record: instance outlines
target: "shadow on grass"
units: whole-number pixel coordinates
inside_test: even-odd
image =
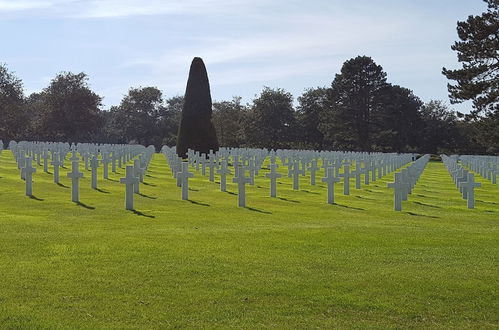
[[[61,183],[55,183],[59,186],[65,188],[69,188],[69,187]]]
[[[44,199],[39,198],[33,195],[29,196],[30,199],[38,201],[44,201]]]
[[[353,196],[360,199],[371,200],[375,200],[375,199],[362,196],[356,195]]]
[[[238,195],[236,193],[229,191],[224,191],[228,194],[233,195]]]
[[[288,198],[281,197],[277,197],[278,199],[289,202],[294,203],[301,203],[300,201],[288,199]]]
[[[318,192],[314,192],[307,190],[300,190],[307,193],[319,195],[319,193]]]
[[[433,218],[435,219],[440,217],[437,216],[431,216],[427,215],[419,214],[412,212],[404,212],[407,214],[413,216],[424,217],[429,218]]]
[[[196,201],[189,199],[188,200],[189,202],[196,205],[205,206],[209,207],[211,205],[209,204],[208,204]]]
[[[378,191],[369,189],[365,189],[363,190],[368,192],[375,193],[384,193],[382,191]]]
[[[101,193],[110,194],[110,192],[99,188],[97,188],[93,189]]]
[[[138,193],[137,195],[138,195],[145,198],[152,199],[157,199],[157,197],[149,196],[142,193]]]
[[[341,207],[355,210],[364,211],[365,211],[365,209],[351,206],[340,204],[334,203],[334,205]]]
[[[144,185],[148,186],[157,187],[157,185],[156,184],[143,182]]]
[[[157,177],[147,174],[144,176],[152,178],[156,178]]]
[[[247,209],[251,211],[252,211],[260,213],[268,214],[272,214],[272,212],[258,209],[251,207],[244,207]]]
[[[114,182],[119,182],[119,180],[116,180],[114,179],[109,178],[107,179],[106,180]]]
[[[142,212],[135,209],[134,209],[130,211],[136,215],[149,218],[156,218],[155,216],[146,214]]]
[[[424,203],[417,201],[413,201],[413,203],[418,205],[425,206],[433,208],[442,208],[439,206],[433,205]]]
[[[476,199],[478,200],[475,201],[483,203],[490,204],[498,205],[499,203],[486,201]]]
[[[197,189],[189,188],[189,191],[200,191]]]
[[[93,210],[95,210],[95,207],[90,206],[85,204],[81,202],[73,202],[77,205],[82,207],[86,209]]]

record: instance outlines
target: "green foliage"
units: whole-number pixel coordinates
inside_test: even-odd
[[[322,150],[324,147],[324,134],[319,129],[321,122],[321,113],[324,113],[329,106],[329,101],[328,96],[329,90],[326,88],[314,88],[308,89],[298,98],[299,104],[296,111],[296,117],[300,132],[298,140],[304,144],[303,148]]]
[[[162,145],[175,146],[177,143],[177,136],[179,129],[181,118],[182,111],[184,104],[184,96],[176,96],[166,100],[166,105],[160,113],[160,130],[163,134]]]
[[[378,98],[381,90],[386,86],[386,75],[381,66],[377,65],[370,57],[363,56],[359,56],[345,62],[341,69],[341,73],[336,75],[331,87],[330,94],[330,100],[331,108],[323,113],[320,129],[329,143],[335,148],[339,149],[368,151],[372,150],[372,141],[374,114],[378,108]]]
[[[410,90],[396,85],[387,84],[379,92],[376,98],[378,103],[375,111],[372,117],[372,126],[373,148],[378,151],[393,152],[403,152],[416,151],[420,143],[421,135],[420,131],[423,127],[419,111],[423,102]]]
[[[159,131],[158,120],[163,109],[163,104],[162,93],[157,87],[142,87],[140,88],[131,88],[118,107],[113,107],[110,111],[112,115],[113,125],[121,134],[127,143],[131,142],[146,145],[155,145],[160,148],[162,141],[162,136]]]
[[[443,67],[443,73],[448,79],[456,81],[456,85],[448,84],[449,95],[452,103],[459,103],[466,100],[473,100],[473,104],[477,113],[485,111],[499,111],[499,9],[499,0],[484,0],[488,5],[488,10],[479,16],[469,16],[466,21],[458,22],[457,27],[457,31],[460,41],[455,42],[451,49],[458,53],[458,61],[462,63],[462,69],[450,70]]]
[[[123,210],[124,186],[115,181],[124,175],[124,169],[109,173],[111,180],[99,180],[100,191],[90,189],[90,173],[81,168],[85,175],[80,184],[82,205],[70,202],[70,179],[61,174],[61,186],[53,183],[52,176],[39,167],[34,176],[35,199],[24,197],[24,185],[11,153],[5,150],[0,157],[0,324],[4,329],[151,329],[180,328],[385,329],[493,329],[497,326],[498,221],[497,186],[479,178],[483,186],[477,189],[477,209],[469,210],[442,163],[429,163],[402,212],[392,212],[393,192],[385,186],[392,175],[372,183],[369,189],[355,190],[349,197],[342,194],[342,184],[335,184],[336,205],[326,205],[326,190],[322,185],[308,186],[309,177],[301,177],[303,190],[293,191],[285,167],[280,166],[279,198],[268,198],[269,182],[263,169],[255,179],[255,185],[247,187],[248,208],[237,208],[237,187],[228,180],[228,193],[219,192],[219,187],[197,173],[190,181],[190,201],[183,201],[163,155],[154,155],[140,193],[135,195],[136,213]]]
[[[241,97],[234,97],[232,101],[228,101],[214,102],[213,107],[213,123],[215,127],[220,145],[227,147],[239,147],[244,144],[243,121],[247,111],[246,107],[241,104]]]
[[[296,124],[293,106],[293,98],[291,94],[279,88],[274,90],[266,86],[259,96],[253,100],[253,103],[245,119],[244,130],[247,144],[251,146],[274,149],[289,147],[294,138],[294,130],[296,130]]]
[[[0,63],[0,139],[2,139],[6,142],[12,139],[19,139],[24,137],[28,122],[24,106],[24,101],[23,86],[21,80],[15,77],[13,73],[9,72],[6,66]]]
[[[476,136],[477,143],[481,145],[483,149],[483,153],[488,154],[499,155],[499,112],[497,112],[480,119],[476,124],[478,128]]]
[[[201,58],[196,57],[192,60],[184,99],[184,103],[178,135],[177,146],[177,152],[180,157],[186,157],[187,150],[190,149],[203,153],[208,154],[210,150],[217,151],[219,147],[215,129],[212,122],[212,103],[209,82],[206,68]]]
[[[421,116],[424,123],[422,130],[420,130],[419,138],[421,142],[421,151],[425,153],[437,154],[444,153],[450,154],[465,144],[458,128],[458,118],[455,112],[451,111],[442,101],[433,100],[421,106]]]
[[[36,114],[40,119],[38,135],[43,138],[57,141],[78,142],[92,141],[94,136],[99,132],[103,122],[100,113],[101,97],[92,91],[87,83],[88,79],[87,75],[83,73],[74,74],[70,72],[64,72],[57,75],[51,82],[49,86],[42,91],[41,95],[37,96],[35,101],[41,106],[37,110],[42,113]]]

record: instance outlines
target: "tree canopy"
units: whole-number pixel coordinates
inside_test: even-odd
[[[472,100],[475,109],[475,113],[486,112],[494,112],[499,111],[499,0],[484,0],[488,6],[488,10],[479,16],[470,15],[466,21],[457,22],[457,32],[460,41],[456,41],[452,46],[452,50],[456,51],[458,56],[458,61],[462,63],[462,68],[454,70],[443,68],[443,74],[450,80],[456,81],[455,84],[448,84],[449,96],[452,103],[459,103],[468,100]]]

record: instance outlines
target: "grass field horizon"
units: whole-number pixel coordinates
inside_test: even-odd
[[[189,201],[183,201],[163,155],[155,154],[135,202],[136,211],[124,211],[124,186],[117,181],[124,176],[124,168],[104,181],[99,167],[99,191],[90,189],[90,172],[85,170],[80,186],[81,204],[71,203],[68,169],[61,170],[61,185],[54,184],[51,176],[38,166],[34,178],[34,198],[24,197],[24,185],[11,152],[4,149],[0,158],[0,328],[108,328],[225,327],[248,328],[274,327],[285,328],[498,328],[499,322],[497,314],[499,187],[477,176],[483,187],[476,189],[476,209],[469,211],[442,162],[429,162],[402,212],[393,211],[393,192],[385,186],[394,179],[392,173],[358,190],[351,188],[351,196],[343,196],[341,183],[335,186],[336,205],[326,205],[326,190],[322,182],[310,187],[307,176],[300,179],[300,191],[292,191],[291,179],[284,177],[278,180],[278,198],[269,198],[269,183],[262,169],[254,186],[247,186],[247,208],[237,208],[237,187],[228,180],[228,192],[220,192],[218,184],[210,182],[197,171],[190,181]]]

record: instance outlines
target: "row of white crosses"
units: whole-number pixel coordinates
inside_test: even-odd
[[[402,211],[402,201],[406,201],[408,199],[408,195],[411,194],[414,187],[419,179],[425,168],[430,158],[430,155],[424,155],[418,159],[408,167],[404,168],[399,172],[395,173],[394,181],[387,184],[388,188],[394,188],[394,211]]]
[[[463,155],[458,157],[461,163],[472,171],[478,174],[493,184],[498,184],[499,168],[499,156],[481,156]]]
[[[405,154],[401,155],[376,153],[376,154],[346,152],[325,152],[286,150],[269,151],[262,149],[221,148],[217,153],[211,151],[206,155],[188,149],[187,154],[188,158],[186,163],[178,157],[174,148],[165,146],[161,149],[171,169],[173,177],[177,179],[177,186],[182,187],[182,199],[188,199],[188,191],[183,187],[188,185],[188,179],[194,174],[188,172],[189,164],[203,175],[209,175],[209,181],[214,182],[214,171],[220,175],[220,191],[226,191],[227,174],[232,174],[228,167],[230,163],[234,171],[232,182],[238,185],[238,205],[242,207],[246,206],[246,184],[254,185],[254,179],[268,156],[270,160],[269,171],[265,176],[270,180],[270,197],[277,197],[277,179],[282,176],[277,170],[276,158],[279,157],[284,165],[288,167],[288,176],[293,178],[293,190],[299,190],[300,178],[310,172],[310,184],[315,186],[317,173],[322,169],[318,167],[318,162],[322,160],[324,173],[322,181],[327,184],[328,192],[327,202],[334,205],[334,183],[339,182],[343,178],[343,194],[350,195],[350,179],[355,178],[357,190],[361,188],[361,175],[364,175],[364,183],[367,184],[397,169],[414,159],[414,154]],[[356,163],[356,170],[351,172],[350,167],[352,162]],[[339,169],[343,169],[341,175]]]
[[[63,166],[68,150],[70,151],[71,171],[67,173],[67,177],[71,179],[71,200],[76,203],[80,202],[79,190],[79,182],[83,175],[80,171],[80,161],[86,157],[90,158],[89,163],[92,172],[91,189],[97,189],[97,169],[99,165],[99,155],[103,155],[100,162],[103,164],[104,172],[103,178],[108,179],[108,174],[106,170],[108,155],[116,155],[117,166],[120,167],[125,163],[133,159],[135,165],[131,166],[127,166],[127,177],[122,179],[121,182],[126,184],[130,176],[130,170],[134,179],[132,180],[134,184],[131,191],[134,193],[139,193],[139,182],[143,182],[143,178],[148,165],[155,151],[153,146],[146,147],[135,145],[101,145],[83,144],[73,145],[58,143],[20,142],[11,141],[9,145],[14,155],[21,172],[21,178],[26,182],[26,196],[33,196],[33,175],[36,171],[32,163],[33,159],[33,155],[51,153],[52,159],[51,163],[54,167],[54,182],[59,184],[59,168]],[[129,187],[127,184],[125,195],[125,205],[126,209],[133,209],[133,196],[129,192]],[[117,170],[113,167],[113,173]]]
[[[475,205],[475,193],[474,189],[481,186],[481,183],[476,182],[475,179],[474,174],[470,172],[459,163],[458,164],[459,156],[453,155],[454,156],[441,155],[442,160],[454,181],[457,187],[460,191],[463,199],[467,200],[467,207],[470,209],[474,209]]]

